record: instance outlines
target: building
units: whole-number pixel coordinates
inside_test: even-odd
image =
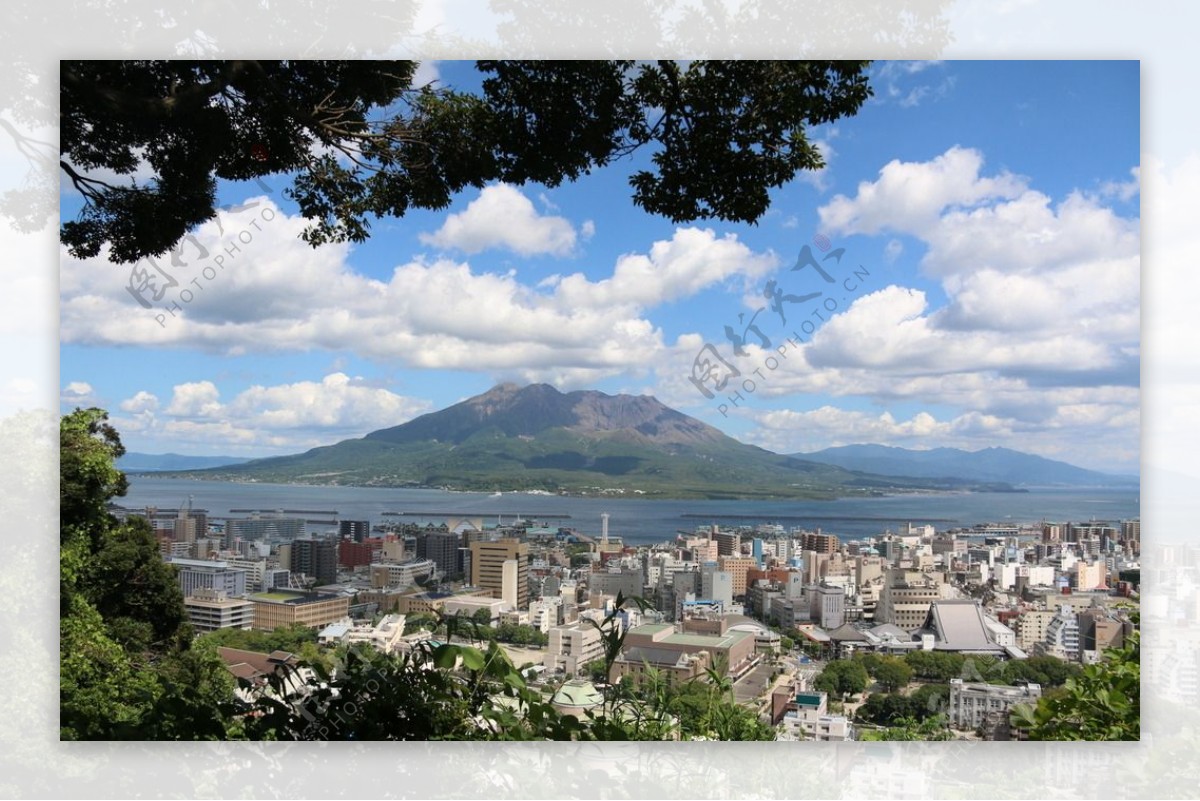
[[[200,634],[227,628],[248,629],[253,628],[255,606],[254,602],[243,598],[230,598],[224,591],[200,587],[184,600],[184,605],[188,618],[196,632]]]
[[[1133,628],[1132,624],[1117,618],[1111,611],[1103,608],[1093,607],[1078,615],[1079,645],[1081,651],[1101,652],[1108,648],[1118,648],[1123,645],[1126,633],[1131,633]]]
[[[328,596],[296,591],[275,590],[271,592],[252,595],[248,599],[254,602],[254,629],[270,631],[282,626],[301,625],[318,629],[348,616],[350,599],[345,596]]]
[[[361,543],[365,540],[370,537],[370,522],[365,520],[339,520],[339,539],[346,540],[350,540],[356,543]]]
[[[337,542],[338,554],[338,564],[343,567],[352,569],[357,567],[368,566],[377,560],[377,555],[381,549],[379,542],[358,541],[342,538]]]
[[[379,622],[373,625],[368,622],[356,624],[348,619],[337,621],[327,626],[319,632],[318,639],[322,644],[335,645],[344,644],[348,645],[365,644],[385,654],[390,654],[400,650],[404,640],[405,616],[398,614],[387,614]]]
[[[828,714],[827,703],[827,694],[823,692],[802,692],[794,690],[789,693],[778,693],[772,697],[772,723],[781,727],[778,739],[791,741],[808,740],[828,742],[848,740],[852,738],[851,724],[845,716]]]
[[[827,630],[835,629],[845,623],[845,602],[846,594],[844,588],[837,586],[831,586],[824,583],[808,587],[809,612],[809,618],[820,627]]]
[[[430,577],[436,569],[436,565],[431,559],[415,559],[395,564],[388,563],[370,565],[370,581],[372,588],[376,589],[409,587]]]
[[[552,627],[549,631],[547,650],[544,660],[545,667],[548,672],[561,671],[570,676],[578,675],[589,662],[605,659],[605,653],[600,630],[587,621],[578,621],[569,625]]]
[[[198,589],[220,590],[230,597],[244,596],[247,591],[247,571],[230,567],[226,562],[173,558],[169,561],[178,571],[177,576],[181,589],[185,598],[191,595]]]
[[[818,553],[831,554],[837,552],[840,544],[839,538],[835,535],[823,534],[818,530],[816,533],[805,532],[801,538],[801,551],[813,551]]]
[[[477,596],[453,596],[444,600],[441,611],[448,616],[460,616],[472,619],[481,610],[487,610],[489,624],[498,621],[502,613],[509,611],[513,607],[506,601],[501,599]]]
[[[923,650],[947,651],[965,654],[992,655],[1002,658],[1011,654],[1005,647],[996,642],[994,630],[979,604],[972,599],[935,601],[930,605],[924,625],[916,634],[921,641]],[[1008,633],[1007,627],[996,625]]]
[[[723,676],[728,675],[736,680],[758,663],[755,635],[751,632],[728,630],[720,634],[678,634],[672,624],[645,624],[631,629],[626,634],[623,644],[625,649],[637,648],[670,650],[682,653],[710,652],[711,664]]]
[[[702,567],[700,576],[701,586],[699,597],[703,599],[719,602],[727,609],[732,606],[734,597],[732,576],[728,571],[717,570],[715,565]]]
[[[626,598],[641,597],[645,594],[643,572],[640,568],[620,568],[593,573],[589,580],[589,588],[594,591],[615,597],[619,592]]]
[[[1047,626],[1046,637],[1037,649],[1044,654],[1053,656],[1068,661],[1079,661],[1081,657],[1080,650],[1080,636],[1078,616],[1072,606],[1063,604]]]
[[[289,569],[294,574],[302,574],[315,581],[315,585],[319,586],[336,583],[337,579],[338,553],[338,544],[336,540],[328,539],[309,538],[293,540],[290,544],[290,558]]]
[[[736,598],[745,596],[748,589],[747,575],[750,570],[759,567],[758,561],[751,557],[730,556],[718,558],[719,570],[730,574],[732,594]]]
[[[225,521],[223,547],[228,550],[233,548],[235,540],[249,541],[254,540],[279,541],[289,541],[304,536],[306,523],[303,518],[261,517],[256,515],[249,518],[230,518]]]
[[[635,686],[641,686],[649,676],[656,676],[668,686],[674,686],[691,681],[707,681],[707,671],[712,663],[712,654],[707,651],[687,652],[675,649],[639,646],[623,650],[613,664],[609,680],[614,683],[628,677]]]
[[[514,608],[527,609],[529,602],[529,568],[528,561],[529,545],[513,538],[494,541],[471,542],[471,585],[492,591],[495,597],[511,599]]]
[[[1015,621],[1016,645],[1024,650],[1029,651],[1045,640],[1049,623],[1055,616],[1056,612],[1047,610],[1030,610],[1022,613]]]
[[[416,537],[416,555],[418,559],[428,559],[434,562],[443,577],[462,575],[460,550],[463,542],[463,534],[447,530],[432,529],[419,531]]]
[[[933,603],[947,597],[950,586],[932,574],[889,568],[876,605],[874,621],[878,623],[891,623],[905,630],[913,630],[922,626]]]
[[[965,730],[983,729],[987,732],[1004,729],[1011,708],[1018,704],[1035,704],[1041,696],[1041,686],[1033,683],[1013,686],[995,685],[983,683],[965,682],[961,679],[951,679],[948,711],[949,724],[954,728]]]
[[[585,719],[589,711],[597,709],[603,705],[604,697],[590,681],[577,679],[573,679],[564,683],[554,694],[551,699],[551,704],[560,714],[567,715],[580,719]]]

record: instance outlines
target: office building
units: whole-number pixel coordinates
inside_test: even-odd
[[[256,515],[249,518],[229,518],[225,522],[223,547],[228,550],[233,548],[236,540],[249,541],[263,540],[272,542],[289,541],[303,536],[305,532],[305,520],[298,518],[272,517],[260,517]]]
[[[315,581],[315,586],[337,583],[338,543],[333,539],[309,538],[311,539],[295,539],[290,543],[289,568],[293,574],[301,574]]]
[[[491,590],[495,597],[504,598],[510,595],[518,609],[527,609],[529,601],[528,578],[528,544],[515,539],[504,539],[495,541],[471,542],[471,585],[483,589]],[[510,566],[506,567],[507,562],[515,562]]]
[[[196,633],[205,633],[227,628],[248,629],[253,628],[255,605],[253,601],[243,598],[231,598],[223,591],[200,587],[184,600],[185,611]]]
[[[366,520],[339,520],[339,538],[344,540],[348,539],[356,543],[360,543],[370,537],[370,522]]]
[[[318,629],[348,616],[350,598],[346,596],[327,596],[311,593],[280,590],[274,590],[268,593],[261,593],[248,596],[255,603],[253,627],[257,630],[269,631],[282,626],[301,625]]]
[[[169,563],[176,567],[178,580],[185,599],[199,589],[220,590],[230,597],[244,596],[247,591],[247,571],[233,568],[225,562],[172,558]]]

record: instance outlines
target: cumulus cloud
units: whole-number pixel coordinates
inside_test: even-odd
[[[578,273],[562,278],[557,285],[557,297],[568,306],[626,304],[646,308],[692,295],[703,289],[736,276],[750,283],[778,267],[779,260],[772,254],[756,254],[733,235],[718,238],[711,229],[678,229],[672,239],[655,242],[647,254],[627,254],[619,258],[611,278],[593,281]]]
[[[940,281],[944,297],[899,284],[864,289],[778,357],[772,349],[751,341],[740,358],[723,338],[713,342],[742,374],[755,380],[753,407],[783,403],[792,397],[866,398],[884,408],[873,416],[859,412],[840,414],[834,406],[802,418],[762,418],[757,441],[769,448],[787,436],[780,419],[807,427],[827,445],[842,442],[923,440],[929,444],[1006,445],[1049,453],[1089,452],[1097,465],[1111,458],[1128,464],[1138,448],[1140,389],[1140,222],[1106,206],[1101,193],[1070,192],[1059,202],[1031,187],[1027,179],[1003,172],[988,175],[980,152],[956,147],[925,163],[891,162],[851,196],[838,195],[818,211],[829,234],[881,235],[884,259],[900,255],[903,235],[925,247],[919,266],[926,275]],[[706,400],[686,379],[705,340],[680,338],[663,365],[673,373],[667,392],[694,407],[711,407],[727,399]],[[926,405],[930,416],[891,417],[888,407]],[[783,345],[785,332],[771,329],[772,345]],[[750,414],[740,405],[730,413]],[[863,245],[851,241],[848,254]]]
[[[948,207],[972,206],[986,200],[1017,197],[1027,187],[1024,179],[1006,172],[991,178],[980,177],[984,157],[976,150],[956,146],[928,162],[904,162],[894,159],[881,169],[877,181],[860,183],[854,198],[838,195],[818,212],[823,229],[831,233],[872,234],[891,231],[924,234],[938,223],[942,211]]]
[[[213,382],[207,380],[181,384],[174,387],[172,400],[164,412],[169,415],[183,417],[215,417],[220,413],[222,408],[219,399],[219,391]]]
[[[471,201],[463,212],[450,215],[437,232],[420,234],[421,242],[446,250],[455,249],[470,255],[492,248],[504,248],[524,256],[547,254],[562,256],[570,254],[576,245],[577,234],[572,224],[566,218],[539,214],[530,200],[514,187],[503,183],[484,187],[477,199]],[[585,232],[585,238],[595,231],[593,226]]]
[[[608,277],[592,280],[579,273],[533,286],[521,282],[515,272],[485,272],[457,260],[419,258],[399,264],[385,281],[362,276],[348,264],[349,249],[341,244],[312,249],[297,238],[305,221],[284,214],[270,199],[261,196],[241,215],[222,214],[222,227],[206,222],[195,235],[208,256],[200,259],[196,246],[188,245],[185,267],[174,267],[166,257],[158,265],[177,282],[152,309],[142,310],[126,291],[131,268],[114,266],[102,257],[81,261],[61,254],[61,336],[63,343],[155,347],[189,347],[225,354],[263,353],[325,349],[408,366],[556,377],[569,375],[606,377],[653,362],[663,347],[661,330],[646,317],[650,308],[710,287],[756,279],[777,262],[773,254],[756,253],[733,237],[719,237],[709,230],[682,228],[642,253],[622,255]]]
[[[270,386],[254,385],[222,403],[218,387],[209,380],[174,385],[170,404],[156,417],[157,397],[142,390],[120,406],[132,416],[120,421],[124,430],[136,431],[139,435],[211,450],[220,450],[227,445],[252,452],[297,450],[362,435],[377,429],[401,424],[430,409],[429,401],[403,396],[337,371],[317,380]]]
[[[159,399],[154,394],[144,391],[138,391],[134,396],[120,402],[119,407],[122,411],[131,413],[152,412],[158,409],[159,403]]]
[[[96,399],[93,388],[89,383],[80,381],[71,381],[60,391],[60,404],[70,406],[79,406],[94,403]]]
[[[974,411],[942,416],[923,410],[901,419],[887,411],[875,412],[826,405],[810,410],[740,408],[737,413],[757,424],[746,440],[779,453],[810,452],[830,447],[869,443],[916,449],[951,447],[972,450],[1001,445],[1050,458],[1100,469],[1122,468],[1136,471],[1137,441],[1123,436],[1130,426],[1136,426],[1129,410],[1103,404],[1066,405],[1048,420],[1031,421]]]

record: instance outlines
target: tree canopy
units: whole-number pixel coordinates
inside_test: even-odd
[[[1134,632],[1121,648],[1107,650],[1102,662],[1083,667],[1079,674],[1067,679],[1061,691],[1044,694],[1035,705],[1019,705],[1013,708],[1010,718],[1012,727],[1026,729],[1030,740],[1138,740],[1140,736],[1140,636]]]
[[[107,244],[111,261],[130,262],[167,252],[193,228],[217,215],[217,180],[249,180],[282,173],[292,177],[287,193],[310,223],[303,236],[310,244],[367,239],[372,219],[404,215],[409,209],[444,209],[458,191],[496,181],[557,186],[646,147],[651,165],[628,176],[635,204],[676,222],[707,218],[754,222],[769,208],[769,192],[802,171],[822,168],[823,158],[805,128],[855,114],[870,94],[863,61],[741,61],[608,61],[480,61],[475,64],[484,77],[480,94],[414,83],[416,61],[76,61],[62,63],[60,168],[86,201],[78,218],[62,223],[61,238],[76,258],[95,257]],[[130,177],[148,169],[153,177],[139,184]]]
[[[232,692],[233,680],[211,655],[189,651],[192,633],[173,568],[161,559],[156,542],[145,520],[117,521],[105,508],[112,498],[124,494],[127,483],[113,462],[124,450],[103,409],[85,409],[63,417],[60,426],[60,736],[64,739],[137,739],[225,737],[226,731],[220,705]]]

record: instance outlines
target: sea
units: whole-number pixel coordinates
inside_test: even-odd
[[[990,523],[1010,525],[1042,522],[1114,522],[1141,517],[1139,489],[1032,487],[1025,492],[912,494],[824,501],[653,500],[621,497],[572,497],[518,493],[473,493],[426,489],[403,489],[226,482],[130,475],[128,494],[115,502],[131,510],[153,505],[163,511],[187,506],[208,511],[210,518],[245,517],[253,510],[308,519],[311,533],[326,533],[335,519],[369,520],[371,524],[406,522],[439,522],[447,516],[483,519],[485,525],[524,518],[554,528],[570,528],[592,536],[599,536],[602,514],[609,514],[609,536],[622,538],[626,544],[652,544],[674,539],[680,531],[690,532],[702,525],[738,526],[776,523],[788,529],[801,528],[837,535],[846,541],[898,531],[906,524],[931,525],[938,531]]]

